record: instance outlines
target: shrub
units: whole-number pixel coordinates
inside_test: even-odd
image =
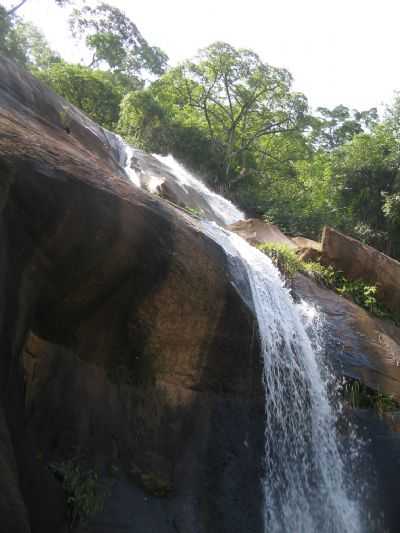
[[[91,518],[102,511],[107,493],[105,486],[101,483],[98,472],[89,468],[84,468],[79,464],[77,459],[71,459],[65,461],[53,463],[49,465],[50,469],[58,478],[62,480],[63,488],[66,494],[69,513],[69,520],[71,529],[79,525],[86,525]]]
[[[299,259],[295,251],[286,245],[273,243],[265,243],[258,246],[261,251],[270,257],[275,266],[281,271],[283,275],[290,279],[294,277],[297,272],[302,272],[304,263]]]
[[[352,408],[371,408],[376,410],[378,414],[382,416],[386,412],[395,410],[399,408],[398,402],[390,395],[385,394],[379,391],[376,391],[368,387],[357,380],[349,379],[345,381],[343,388],[343,393],[345,400],[349,403]]]

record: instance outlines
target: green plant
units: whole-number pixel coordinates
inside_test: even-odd
[[[70,133],[71,118],[68,113],[67,109],[62,109],[59,113],[60,122],[63,129],[65,129],[67,133]]]
[[[354,301],[354,302],[379,318],[387,318],[394,321],[396,324],[400,324],[400,316],[387,309],[383,304],[378,301],[378,287],[375,285],[371,285],[361,279],[355,280],[351,280],[347,279],[342,271],[335,270],[332,266],[324,266],[316,262],[309,262],[301,261],[294,250],[285,245],[271,243],[268,243],[257,246],[261,251],[270,257],[274,263],[287,278],[292,279],[298,271],[311,277],[321,284],[333,290],[339,294]]]
[[[345,381],[343,388],[343,393],[345,400],[349,403],[352,408],[374,408],[381,417],[385,412],[395,410],[399,408],[398,402],[390,395],[374,390],[357,380],[350,379]]]
[[[186,207],[183,209],[193,216],[200,218],[203,216],[203,212],[200,208]]]
[[[265,243],[258,246],[261,251],[270,257],[272,261],[282,273],[290,279],[292,279],[297,272],[303,271],[303,263],[298,257],[295,251],[286,245],[273,243]]]
[[[100,480],[99,474],[96,470],[82,467],[76,458],[64,461],[52,463],[48,466],[58,478],[62,480],[63,488],[66,494],[69,513],[69,520],[71,529],[79,525],[86,525],[91,518],[97,514],[103,509],[107,491],[105,487]]]

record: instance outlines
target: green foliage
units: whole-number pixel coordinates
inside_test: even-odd
[[[161,152],[170,151],[196,169],[207,175],[216,187],[225,190],[238,190],[243,182],[254,182],[258,171],[257,162],[273,161],[271,145],[268,138],[282,136],[282,151],[286,135],[293,134],[304,129],[307,104],[304,95],[291,91],[291,76],[286,70],[275,68],[261,61],[256,54],[248,50],[239,50],[225,43],[215,43],[200,52],[195,61],[188,61],[169,71],[140,95],[131,96],[124,101],[121,114],[120,129],[122,134],[133,131],[136,139],[142,139],[143,146],[151,148],[156,144]]]
[[[8,47],[7,38],[10,31],[12,27],[12,19],[7,13],[6,9],[0,5],[0,52],[3,54],[8,55]]]
[[[277,224],[285,233],[295,235],[301,234],[318,239],[324,225],[338,226],[341,219],[341,211],[337,208],[338,186],[333,174],[332,163],[332,156],[325,152],[320,152],[311,157],[299,150],[296,154],[289,154],[292,159],[299,157],[292,164],[290,173],[281,167],[276,168],[274,174],[270,173],[269,181],[264,180],[265,185],[262,192],[256,193],[258,201],[262,202],[259,209],[263,212],[265,217],[273,223]]]
[[[64,98],[82,110],[96,122],[110,130],[114,130],[118,124],[120,103],[126,87],[127,80],[111,73],[92,69],[78,65],[69,64],[64,62],[61,62],[53,65],[45,71],[39,71],[35,72],[36,76],[43,81]]]
[[[67,131],[71,130],[70,129],[70,117],[66,109],[62,109],[64,110],[60,111],[59,116],[62,127]]]
[[[86,525],[91,518],[102,511],[107,493],[106,489],[100,480],[98,472],[92,469],[82,467],[76,458],[67,461],[52,463],[49,467],[55,475],[62,480],[64,490],[66,494],[71,528],[81,525]]]
[[[203,211],[199,208],[194,208],[188,207],[183,209],[193,216],[197,218],[201,218],[203,215]]]
[[[159,82],[155,82],[150,89],[128,93],[122,101],[118,129],[119,133],[129,141],[139,147],[150,152],[165,153],[172,153],[180,160],[204,175],[213,175],[217,176],[222,173],[222,155],[218,150],[218,146],[210,141],[206,132],[189,122],[183,121],[169,107],[165,102],[161,102],[156,90],[159,91],[159,84],[164,84],[165,79],[163,77]]]
[[[352,140],[355,135],[362,133],[377,124],[378,119],[377,108],[372,108],[366,111],[349,110],[346,106],[340,105],[331,110],[324,107],[317,108],[318,115],[314,117],[312,124],[311,140],[315,146],[328,150],[332,150]]]
[[[55,52],[51,50],[44,36],[33,24],[25,22],[15,16],[10,16],[2,6],[0,6],[0,53],[12,59],[22,66],[31,69],[45,69],[60,61],[60,57]]]
[[[395,255],[400,252],[400,242],[398,232],[393,225],[391,199],[399,186],[398,171],[400,159],[399,144],[390,129],[383,124],[376,127],[371,134],[361,134],[356,136],[351,143],[345,145],[336,153],[334,161],[334,174],[340,185],[340,193],[337,200],[338,204],[342,206],[344,227],[349,229],[352,234],[387,253]]]
[[[381,417],[385,412],[396,410],[400,407],[398,403],[392,396],[374,390],[357,380],[347,379],[343,386],[343,394],[345,399],[352,408],[369,409],[375,409]]]
[[[385,217],[396,230],[396,231],[400,230],[400,192],[396,192],[391,194],[384,192],[382,192],[383,201],[383,205],[382,209]]]
[[[300,260],[294,249],[290,248],[286,245],[271,243],[266,243],[258,246],[260,250],[271,258],[274,263],[287,278],[291,279],[299,272],[310,276],[318,282],[334,290],[339,294],[351,300],[371,313],[381,318],[389,318],[395,322],[399,322],[399,318],[391,312],[382,304],[377,300],[378,286],[371,285],[362,280],[348,280],[342,272],[336,270],[331,266],[326,267],[316,262],[305,262]]]
[[[258,249],[270,257],[275,265],[284,275],[290,279],[294,277],[297,272],[302,272],[304,263],[300,260],[294,250],[286,245],[273,243],[265,243],[258,246]]]
[[[385,319],[389,319],[398,324],[400,323],[400,317],[395,313],[386,308],[378,299],[379,289],[376,285],[371,285],[363,280],[350,280],[346,278],[343,272],[335,270],[332,266],[325,267],[315,262],[303,263],[303,272],[313,276],[317,281],[334,290],[341,295],[352,300],[357,304],[376,316]]]
[[[227,43],[217,42],[201,51],[195,61],[186,62],[177,69],[174,79],[174,87],[184,113],[194,114],[198,124],[205,128],[211,141],[219,143],[222,147],[225,178],[229,178],[231,173],[237,176],[241,171],[245,172],[253,157],[253,150],[258,149],[261,140],[268,136],[287,132],[300,127],[308,106],[304,95],[290,91],[292,79],[288,71],[275,68],[261,61],[255,53],[249,50],[236,49]]]
[[[94,7],[85,6],[81,9],[74,9],[70,19],[70,25],[74,37],[85,38],[86,46],[93,52],[92,67],[105,65],[113,72],[119,72],[134,77],[141,76],[143,70],[159,76],[165,70],[168,58],[159,48],[150,46],[141,34],[137,27],[121,10],[106,3],[102,3]]]
[[[149,151],[149,152],[156,151],[160,152],[160,148],[166,143],[165,135],[168,130],[168,126],[165,119],[165,112],[149,91],[143,90],[128,93],[122,100],[121,105],[118,127],[118,131],[130,142],[136,146]]]

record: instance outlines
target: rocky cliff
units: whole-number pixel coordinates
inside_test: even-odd
[[[0,532],[5,533],[54,533],[64,530],[66,522],[65,497],[59,481],[49,472],[49,463],[80,458],[111,482],[105,511],[91,527],[93,532],[129,531],[135,525],[135,532],[262,532],[260,475],[263,444],[263,409],[262,374],[254,314],[232,283],[228,258],[216,244],[199,231],[193,219],[136,187],[126,177],[110,136],[30,76],[5,59],[0,61],[0,290]]]

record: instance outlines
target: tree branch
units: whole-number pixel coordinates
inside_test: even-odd
[[[18,9],[24,5],[27,0],[21,0],[21,2],[12,8],[8,11],[7,10],[7,15],[10,16],[14,14]]]

